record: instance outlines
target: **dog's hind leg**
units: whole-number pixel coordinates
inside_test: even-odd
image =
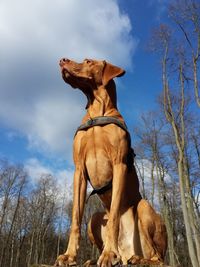
[[[94,214],[93,214],[88,224],[88,235],[89,239],[93,245],[97,246],[99,253],[101,253],[103,249],[103,245],[105,241],[106,228],[107,220],[107,216],[105,212],[98,212]],[[84,263],[84,267],[92,266],[97,264],[97,259],[89,259]]]
[[[154,210],[149,203],[145,200],[141,200],[138,205],[137,209],[138,215],[138,229],[139,229],[141,245],[144,257],[145,260],[149,260],[149,262],[147,261],[149,263],[157,263],[158,265],[164,261],[164,255],[165,255],[167,239],[166,234],[166,230],[161,218]],[[145,263],[146,262],[141,262],[141,263]]]
[[[103,249],[103,245],[105,242],[106,231],[106,227],[108,219],[107,214],[104,212],[96,212],[91,218],[88,224],[88,235],[90,240],[92,244],[97,246],[99,250],[100,254],[101,253]]]

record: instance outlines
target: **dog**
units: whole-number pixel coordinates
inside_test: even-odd
[[[124,70],[105,61],[86,59],[80,63],[64,58],[59,62],[63,80],[74,88],[80,89],[87,97],[86,115],[83,117],[82,124],[78,129],[74,137],[73,154],[75,166],[73,196],[73,201],[72,222],[67,250],[64,254],[59,256],[55,262],[55,266],[65,266],[76,265],[76,258],[79,247],[81,223],[86,197],[87,184],[88,180],[94,189],[94,192],[98,194],[105,208],[105,212],[94,214],[90,220],[88,228],[88,234],[91,242],[99,247],[100,255],[96,265],[103,267],[112,266],[120,263],[125,264],[136,264],[143,263],[162,264],[164,260],[167,244],[166,228],[161,218],[150,205],[146,200],[142,199],[139,189],[139,184],[138,177],[133,162],[133,151],[131,148],[130,136],[123,118],[117,108],[117,100],[116,89],[114,78],[119,77],[125,74]]]

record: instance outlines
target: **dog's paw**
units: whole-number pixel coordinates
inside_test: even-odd
[[[150,259],[146,259],[136,255],[134,255],[128,260],[128,264],[135,265],[141,264],[143,265],[147,264],[145,265],[149,264],[147,265],[153,265],[162,266],[163,264],[163,262],[159,260],[160,259],[156,256],[155,256]]]
[[[156,256],[155,256],[150,259],[146,259],[142,258],[140,261],[140,264],[147,264],[151,265],[162,266],[164,263]]]
[[[151,259],[151,263],[152,265],[156,265],[160,266],[164,265],[164,262],[157,256],[153,256]]]
[[[136,255],[134,255],[128,260],[128,264],[136,265],[141,263],[141,257]]]
[[[63,255],[58,256],[58,257],[54,265],[55,266],[67,267],[68,266],[74,266],[78,265],[76,263],[75,257],[71,257],[73,256],[63,254]]]
[[[92,260],[88,260],[82,265],[85,267],[94,266],[95,265],[96,267],[97,263],[97,260],[93,259]]]
[[[121,261],[120,256],[115,253],[111,251],[109,252],[103,251],[98,260],[97,265],[101,267],[110,267],[118,264],[122,262]]]

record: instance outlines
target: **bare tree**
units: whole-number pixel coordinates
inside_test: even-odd
[[[0,160],[0,243],[0,266],[19,267],[29,267],[33,264],[38,263],[53,263],[56,257],[56,252],[58,236],[58,224],[57,215],[61,213],[58,196],[59,197],[54,177],[46,174],[36,178],[34,184],[32,179],[30,179],[23,167]],[[63,246],[66,241],[66,236],[61,238],[60,245]],[[67,232],[69,227],[67,222],[62,231]]]
[[[151,190],[154,189],[152,192],[156,191],[158,198],[157,202],[159,203],[160,209],[166,225],[168,237],[168,247],[169,261],[170,265],[175,266],[179,261],[177,253],[176,254],[174,235],[174,226],[171,211],[175,209],[174,205],[172,205],[172,210],[170,207],[170,203],[172,195],[172,190],[173,186],[170,187],[171,182],[168,167],[167,153],[169,153],[169,149],[166,148],[165,139],[165,130],[164,128],[165,124],[163,120],[159,114],[162,113],[158,111],[156,112],[150,112],[147,114],[141,116],[141,121],[140,126],[135,129],[135,133],[139,138],[139,142],[138,146],[144,150],[142,154],[150,163],[150,175],[152,184],[151,186]],[[136,154],[140,153],[138,150]],[[168,151],[166,154],[166,150]],[[154,177],[152,180],[152,176]],[[177,198],[176,201],[177,204]]]
[[[31,263],[37,263],[35,264],[41,263],[46,261],[46,258],[49,252],[47,254],[47,247],[46,243],[48,238],[49,230],[51,230],[52,224],[55,218],[56,210],[56,192],[57,192],[53,177],[50,175],[43,175],[39,181],[36,190],[33,190],[31,196],[29,204],[30,208],[29,209],[29,215],[32,219],[30,237],[29,241],[30,243],[30,247],[29,254],[27,259],[27,263],[28,267]],[[55,246],[56,248],[56,243]]]
[[[200,5],[199,1],[195,0],[176,0],[171,3],[169,7],[169,14],[173,21],[175,22],[183,36],[187,44],[187,49],[190,53],[189,58],[190,56],[191,62],[191,68],[193,75],[193,84],[195,96],[196,101],[198,106],[200,107],[199,76],[199,72],[200,50]]]
[[[2,204],[2,213],[0,217],[1,225],[0,223],[1,234],[0,239],[1,237],[0,258],[0,266],[5,266],[5,264],[11,265],[13,261],[14,255],[14,247],[15,239],[14,241],[15,231],[15,227],[18,215],[20,205],[21,197],[23,193],[26,184],[27,176],[22,167],[18,166],[12,166],[5,163],[4,164],[1,169],[0,180],[1,178],[1,192],[3,201]],[[11,251],[9,249],[11,245]],[[7,258],[10,260],[7,262]],[[9,257],[5,256],[8,255]]]
[[[177,162],[177,166],[179,178],[179,184],[181,197],[181,201],[188,245],[189,254],[193,267],[199,266],[200,262],[199,254],[200,248],[199,227],[198,223],[199,219],[194,209],[192,191],[188,165],[187,148],[187,118],[186,114],[187,108],[187,103],[185,87],[186,85],[186,65],[185,52],[180,43],[175,48],[170,45],[172,45],[170,32],[167,26],[161,25],[157,32],[156,40],[162,45],[158,48],[161,49],[162,67],[163,100],[163,107],[166,118],[171,127],[176,147],[178,159]],[[170,51],[173,47],[175,58],[170,55]],[[178,77],[177,84],[173,81],[174,76]],[[173,94],[177,90],[177,95]],[[173,90],[172,92],[171,86]]]

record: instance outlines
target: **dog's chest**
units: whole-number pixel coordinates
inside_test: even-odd
[[[126,158],[127,150],[127,143],[126,132],[118,126],[113,124],[108,125],[91,127],[85,131],[78,132],[75,138],[74,148],[74,152],[75,164],[81,164],[82,168],[86,168],[86,171],[93,186],[98,188],[103,186],[108,183],[113,176],[113,165],[123,161],[123,159]]]
[[[101,127],[95,127],[95,129],[89,129],[81,134],[79,143],[79,147],[75,153],[78,153],[79,160],[86,169],[88,175],[91,182],[94,187],[100,187],[112,179],[112,167],[111,150],[111,146],[110,141],[106,134]]]

